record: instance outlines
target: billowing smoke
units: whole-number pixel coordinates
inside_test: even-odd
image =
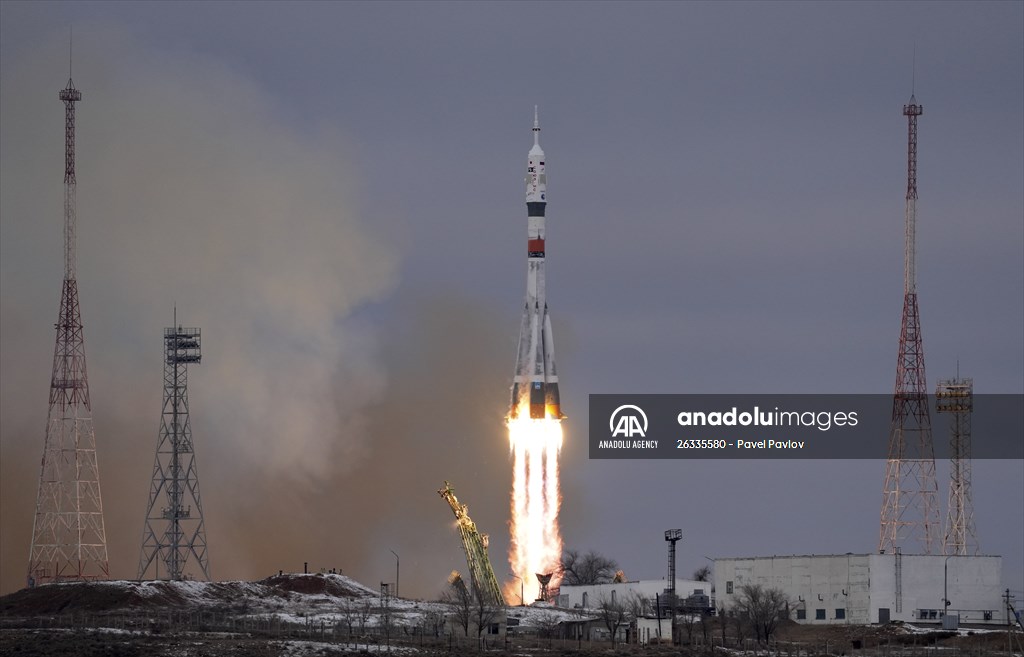
[[[161,402],[162,334],[176,303],[181,324],[203,328],[203,362],[190,370],[190,402],[213,574],[216,579],[254,579],[284,570],[339,568],[371,585],[396,579],[393,550],[401,556],[400,593],[432,596],[452,569],[466,570],[453,515],[435,491],[449,478],[483,532],[492,534],[490,553],[500,581],[507,573],[509,462],[504,423],[514,347],[514,316],[499,318],[484,305],[450,294],[409,290],[395,298],[398,254],[369,229],[352,191],[358,178],[340,128],[328,125],[298,133],[278,118],[280,109],[252,82],[218,62],[195,55],[151,51],[119,30],[76,27],[75,81],[85,94],[78,108],[79,279],[111,568],[113,577],[135,577]],[[0,259],[0,451],[0,590],[23,587],[46,414],[46,402],[62,271],[63,106],[55,96],[67,81],[64,35],[2,60]],[[374,324],[359,307],[387,299],[386,318]]]
[[[382,399],[387,379],[369,323],[352,317],[360,305],[382,299],[395,287],[398,255],[362,221],[353,191],[356,174],[340,130],[328,125],[297,131],[278,118],[279,108],[250,80],[212,59],[183,53],[153,52],[118,29],[80,27],[76,29],[75,84],[84,92],[78,111],[79,281],[112,574],[133,577],[160,410],[162,329],[170,324],[175,303],[180,324],[202,327],[204,357],[190,378],[193,420],[209,533],[212,567],[219,577],[253,575],[251,558],[282,527],[278,513],[303,516],[303,499],[367,465],[370,450],[365,407]],[[34,48],[5,57],[0,72],[2,223],[0,358],[2,406],[2,590],[22,586],[45,423],[47,391],[62,270],[63,107],[56,93],[67,81],[66,37],[57,35]],[[325,523],[310,520],[311,532],[326,532]]]

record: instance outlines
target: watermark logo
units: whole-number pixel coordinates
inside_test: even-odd
[[[646,432],[648,428],[648,420],[646,414],[640,407],[633,405],[621,405],[612,412],[609,421],[609,427],[612,437],[622,436],[627,438],[638,437],[646,437]]]

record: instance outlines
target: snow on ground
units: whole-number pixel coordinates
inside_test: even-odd
[[[15,617],[57,617],[70,607],[84,613],[117,618],[132,616],[157,622],[164,618],[173,623],[234,630],[271,625],[332,629],[379,628],[386,623],[399,630],[435,626],[451,613],[451,607],[445,603],[381,597],[378,592],[345,576],[333,574],[282,574],[254,582],[146,581],[129,580],[55,584],[25,590],[5,597],[4,614]],[[523,631],[549,627],[558,622],[597,618],[593,610],[567,610],[540,603],[533,606],[507,608],[507,617]]]
[[[146,632],[139,630],[132,630],[120,628],[102,627],[96,627],[92,631],[101,632],[105,634],[134,636],[146,634]]]
[[[249,618],[274,618],[283,623],[303,626],[307,625],[318,626],[322,623],[327,627],[342,626],[377,628],[384,622],[380,596],[375,594],[372,598],[368,596],[355,600],[339,600],[330,596],[305,596],[264,605],[252,604],[245,616]],[[390,623],[396,627],[414,627],[427,624],[433,619],[451,614],[451,608],[443,603],[390,598],[387,602]],[[519,628],[532,629],[564,621],[597,619],[596,613],[577,610],[572,611],[553,607],[548,605],[522,607],[508,607],[507,618],[519,620]]]
[[[310,641],[290,640],[279,642],[270,642],[268,647],[275,647],[281,650],[280,655],[291,657],[320,657],[325,654],[332,654],[346,652],[358,652],[367,648],[366,644],[347,644],[325,643]],[[392,654],[410,654],[418,652],[417,648],[404,646],[391,646],[387,651]]]
[[[593,610],[569,610],[543,605],[522,607],[508,607],[508,618],[519,618],[521,626],[528,627],[535,627],[541,624],[549,624],[553,622],[593,620],[599,617]]]
[[[929,626],[923,627],[907,623],[902,626],[904,632],[911,634],[926,634],[938,632],[954,632],[959,636],[968,636],[974,634],[1005,633],[1005,627],[993,628],[969,628],[961,627],[956,630],[943,630],[941,626]]]

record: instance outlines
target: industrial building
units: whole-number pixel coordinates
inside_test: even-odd
[[[589,585],[561,585],[556,606],[564,608],[597,609],[605,603],[629,605],[630,600],[639,596],[653,605],[656,599],[665,597],[668,584],[666,578],[657,580],[645,580]],[[688,600],[698,602],[705,607],[710,607],[711,582],[690,580],[675,579],[675,593],[679,600],[679,605],[686,605]]]
[[[978,556],[902,554],[894,553],[783,556],[715,559],[714,582],[718,607],[728,609],[735,604],[743,585],[756,584],[782,590],[789,602],[789,618],[799,623],[818,624],[861,624],[897,621],[942,622],[944,601],[948,601],[947,614],[960,623],[998,623],[1003,621],[1001,592],[1002,556]]]

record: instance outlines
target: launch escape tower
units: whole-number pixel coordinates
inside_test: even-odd
[[[950,456],[950,479],[947,520],[943,547],[945,555],[978,555],[979,547],[975,531],[971,493],[971,454],[972,430],[971,419],[973,408],[973,379],[960,379],[959,372],[956,378],[938,381],[936,392],[937,413],[951,413]]]
[[[931,555],[938,547],[940,526],[930,414],[928,402],[923,348],[916,290],[916,202],[918,198],[917,185],[917,120],[924,110],[911,95],[910,104],[903,106],[903,114],[908,117],[907,185],[905,219],[904,301],[891,425],[880,521],[879,552],[898,552],[909,546]]]
[[[496,606],[505,606],[505,602],[488,557],[488,538],[486,534],[480,534],[475,524],[470,518],[467,505],[459,503],[449,482],[445,481],[444,487],[438,490],[438,494],[449,504],[456,517],[468,563],[472,587],[481,603]]]
[[[189,416],[187,386],[188,365],[201,363],[201,334],[199,328],[184,328],[177,325],[175,312],[175,327],[164,329],[164,389],[161,422],[154,464],[151,488],[146,511],[138,573],[138,579],[144,579],[152,565],[155,579],[160,579],[160,561],[165,565],[164,576],[170,580],[182,580],[190,557],[194,557],[195,565],[206,580],[210,579],[204,520]]]
[[[28,586],[70,580],[107,579],[109,572],[95,436],[92,422],[84,344],[76,277],[76,231],[75,104],[83,97],[69,76],[67,87],[58,93],[65,107],[64,244],[64,274],[49,395],[49,408],[31,542],[28,570]]]

